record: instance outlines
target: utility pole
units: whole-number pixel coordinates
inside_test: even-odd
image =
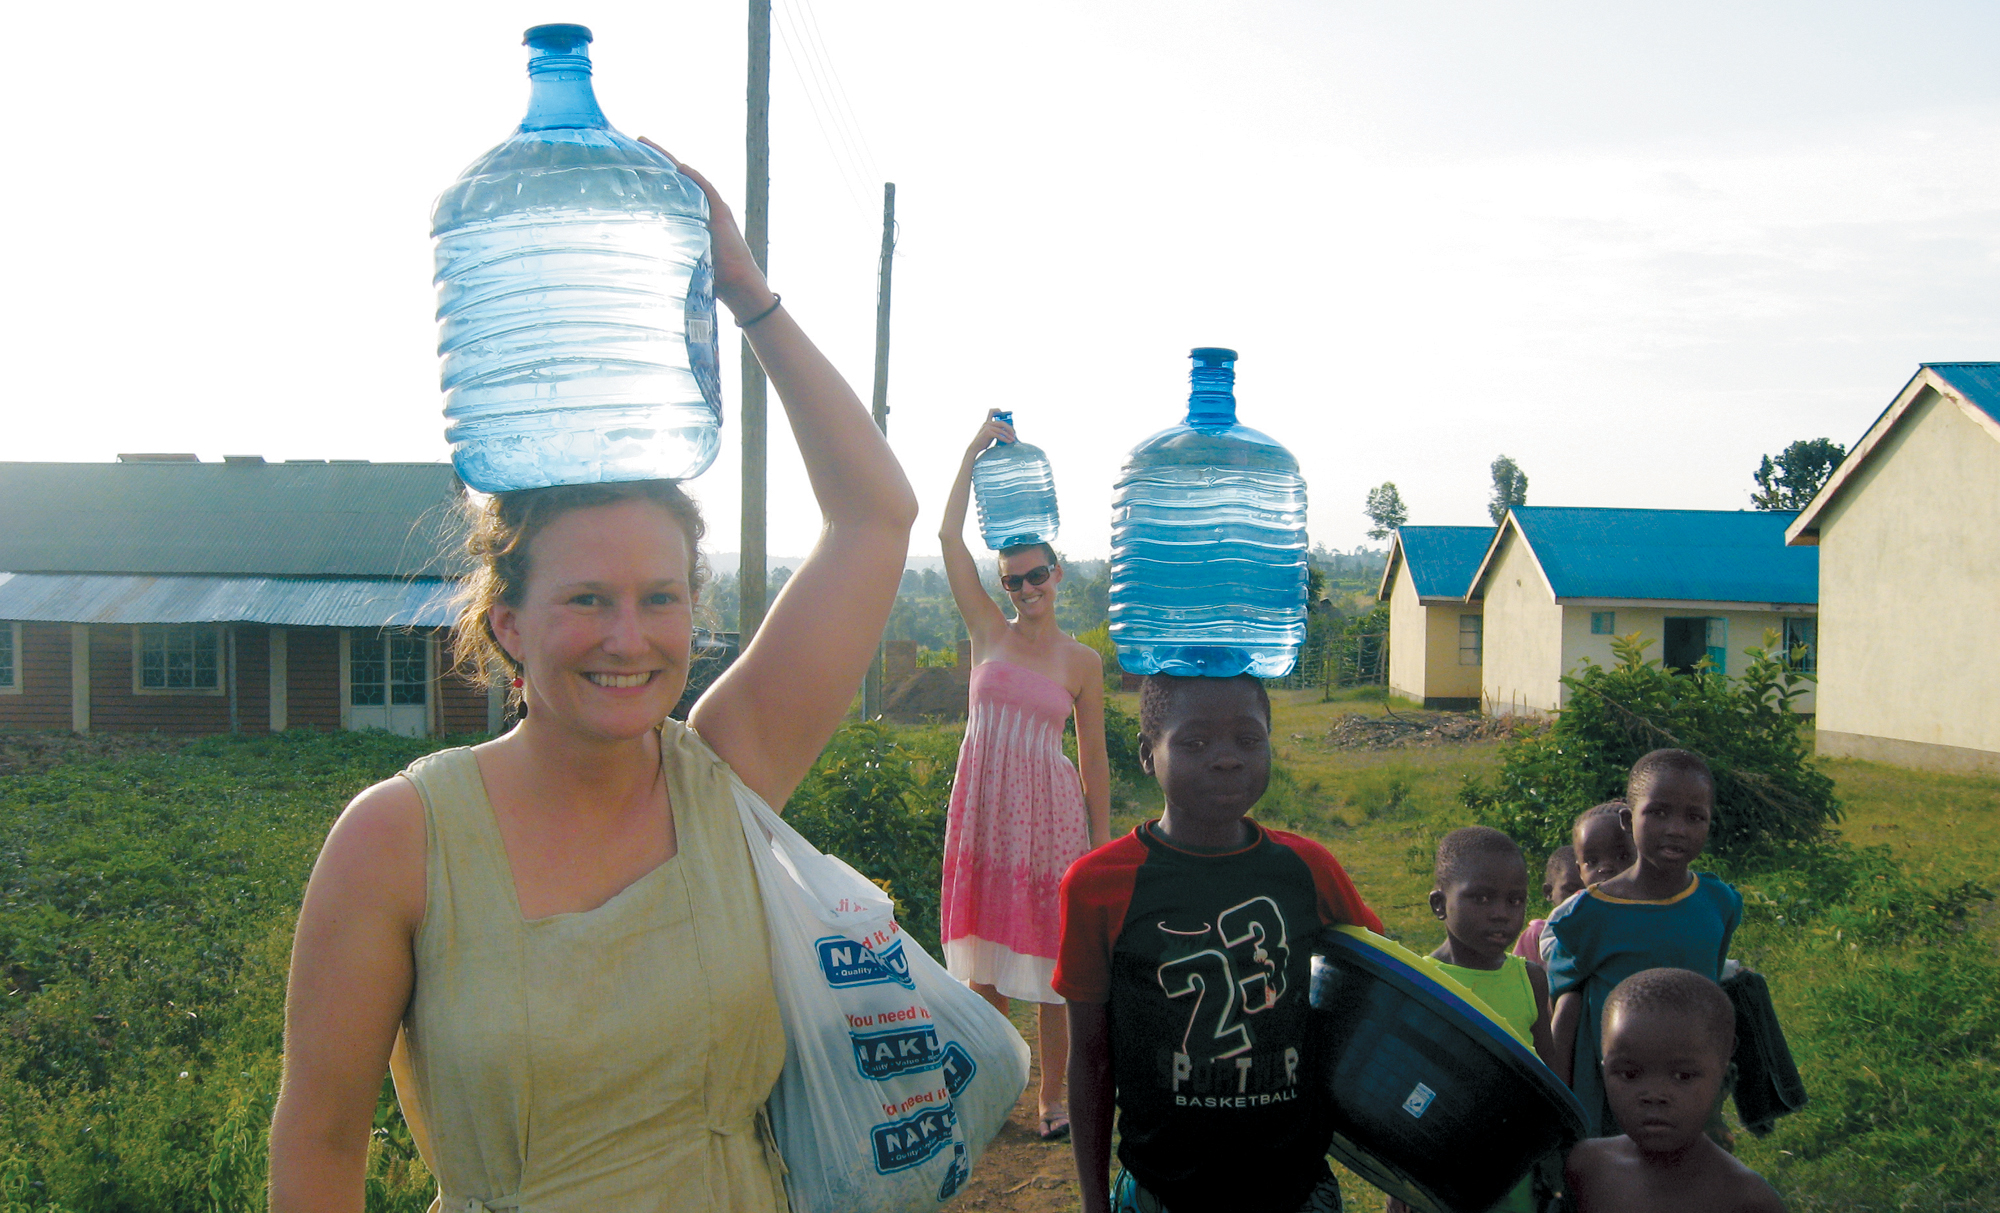
[[[888,413],[887,394],[892,275],[895,234],[895,184],[884,183],[883,223],[878,276],[878,295],[872,409],[874,421],[886,438]],[[863,685],[863,719],[874,719],[882,713],[884,650],[882,642],[878,639],[878,649]]]
[[[741,340],[741,376],[742,482],[740,558],[738,572],[740,645],[746,648],[761,625],[766,610],[767,570],[766,514],[767,381],[746,333]],[[770,34],[771,0],[749,0],[746,144],[746,193],[744,235],[753,258],[768,273]]]

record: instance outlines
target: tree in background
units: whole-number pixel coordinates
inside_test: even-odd
[[[1367,533],[1369,538],[1379,540],[1386,539],[1407,521],[1408,511],[1394,482],[1385,482],[1369,490],[1364,505],[1364,512],[1374,525]]]
[[[1758,510],[1803,510],[1846,456],[1846,448],[1826,438],[1794,441],[1778,456],[1765,455],[1753,475],[1758,490],[1752,493],[1753,503]]]
[[[1493,494],[1488,513],[1496,526],[1503,522],[1508,511],[1515,506],[1525,505],[1529,479],[1511,457],[1500,455],[1492,462]]]

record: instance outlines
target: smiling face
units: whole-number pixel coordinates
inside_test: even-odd
[[[1601,813],[1585,818],[1573,831],[1573,841],[1577,856],[1577,867],[1585,887],[1606,881],[1630,867],[1637,857],[1633,837],[1619,815]]]
[[[625,740],[642,735],[666,717],[685,687],[692,632],[692,552],[682,526],[665,508],[641,498],[570,511],[553,518],[529,543],[529,576],[517,605],[498,604],[490,611],[495,637],[523,667],[530,719],[552,723],[600,740]]]
[[[1245,679],[1180,678],[1158,725],[1157,736],[1140,738],[1140,755],[1143,768],[1158,781],[1174,816],[1209,823],[1224,823],[1242,818],[1264,794],[1270,778],[1269,723],[1254,685]]]
[[[1053,614],[1057,588],[1063,579],[1063,570],[1059,564],[1055,564],[1042,545],[1033,545],[1001,554],[998,564],[1001,577],[1024,576],[1040,569],[1048,573],[1041,585],[1033,585],[1024,580],[1017,589],[1008,590],[1003,580],[1002,587],[1012,601],[1017,615],[1023,618],[1039,618]]]
[[[1455,956],[1476,962],[1473,967],[1497,967],[1525,924],[1528,884],[1525,862],[1517,856],[1490,854],[1471,857],[1461,862],[1456,872],[1431,893],[1431,904],[1445,922]]]
[[[1699,1140],[1720,1096],[1733,1040],[1713,1040],[1704,1033],[1701,1018],[1654,1008],[1615,1008],[1606,1016],[1603,1071],[1607,1098],[1621,1128],[1642,1153],[1673,1156]]]
[[[1629,817],[1638,854],[1648,865],[1666,872],[1683,871],[1703,850],[1710,830],[1713,808],[1713,786],[1697,773],[1674,769],[1660,770],[1634,790]]]

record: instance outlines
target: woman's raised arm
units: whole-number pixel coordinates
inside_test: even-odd
[[[726,205],[703,176],[680,166],[709,196],[717,298],[738,318],[784,407],[823,516],[822,531],[811,553],[772,605],[752,643],[693,709],[689,723],[766,803],[779,808],[807,772],[844,716],[875,653],[904,568],[917,501],[882,433],[843,378],[785,311],[754,262]]]
[[[1007,625],[1007,619],[981,583],[975,560],[963,537],[970,500],[973,465],[978,455],[997,441],[1015,441],[1014,427],[994,416],[995,410],[990,410],[987,418],[968,448],[947,499],[939,534],[946,574],[958,610],[973,642],[975,664]]]

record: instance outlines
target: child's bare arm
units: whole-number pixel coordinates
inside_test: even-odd
[[[1554,1057],[1549,1061],[1550,1067],[1566,1085],[1574,1085],[1574,1066],[1575,1046],[1586,1004],[1581,990],[1571,990],[1560,996],[1555,1003],[1552,1019],[1551,1034]]]
[[[1526,967],[1536,1000],[1538,1014],[1531,1031],[1532,1041],[1537,1054],[1550,1069],[1557,1069],[1555,1060],[1557,1052],[1553,1036],[1553,1017],[1546,973],[1541,964],[1527,960]]]
[[[1606,1139],[1592,1139],[1580,1143],[1571,1150],[1565,1162],[1563,1184],[1568,1203],[1564,1206],[1579,1213],[1589,1213],[1595,1208],[1597,1163]]]
[[[1733,1197],[1728,1206],[1735,1213],[1787,1213],[1785,1204],[1768,1181],[1737,1159],[1729,1158],[1728,1163],[1736,1172]]]
[[[1109,1172],[1114,1107],[1107,1004],[1072,1001],[1066,1002],[1070,1037],[1068,1076],[1073,1151],[1084,1213],[1109,1213]]]

